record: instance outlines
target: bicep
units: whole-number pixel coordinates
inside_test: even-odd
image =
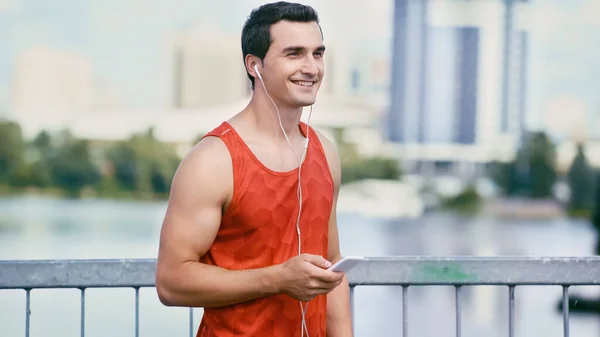
[[[207,138],[205,143],[199,144],[197,149],[182,161],[174,177],[168,204],[161,230],[159,246],[159,264],[174,265],[197,260],[210,248],[219,229],[223,206],[227,198],[230,177],[226,174],[231,171],[231,165],[222,149],[223,145],[215,144],[221,140]]]

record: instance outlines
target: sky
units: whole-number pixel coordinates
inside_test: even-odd
[[[244,20],[252,8],[268,1],[252,0],[166,0],[0,0],[0,110],[8,108],[12,69],[16,56],[31,47],[45,45],[58,49],[80,53],[90,60],[97,80],[112,86],[126,99],[127,106],[133,108],[167,108],[171,100],[171,70],[168,44],[172,36],[199,22],[211,22],[225,33],[239,35]],[[531,26],[532,38],[530,88],[528,98],[528,123],[533,127],[553,127],[558,130],[565,127],[564,123],[547,123],[548,117],[568,113],[572,115],[583,114],[591,118],[600,114],[600,63],[596,61],[600,55],[600,21],[596,17],[600,10],[600,0],[532,0]],[[379,0],[372,2],[357,0],[315,0],[304,2],[312,5],[320,12],[325,33],[332,32],[336,39],[348,45],[353,52],[366,50],[373,53],[386,54],[390,49],[392,0]],[[368,24],[360,25],[361,15],[366,16]],[[582,111],[573,113],[577,106]],[[596,118],[596,125],[600,124],[600,118]],[[594,122],[588,119],[586,125]]]
[[[600,10],[600,0],[534,0],[535,7],[532,19],[531,81],[530,86],[529,109],[536,118],[530,122],[549,128],[558,134],[568,132],[567,128],[586,125],[589,132],[595,132],[600,137],[597,126],[600,125],[600,56],[600,21],[598,17]],[[571,116],[570,122],[565,118],[555,118],[558,117]]]
[[[90,59],[97,79],[116,87],[127,98],[129,107],[138,108],[166,106],[170,103],[170,69],[168,44],[171,37],[198,22],[211,22],[220,28],[224,34],[240,34],[245,18],[253,8],[268,1],[248,0],[206,1],[182,0],[165,1],[155,0],[104,0],[100,1],[64,0],[0,0],[0,89],[0,107],[7,105],[13,63],[16,56],[28,48],[41,45],[48,45],[54,48],[79,53]],[[327,14],[321,13],[325,26],[343,24],[353,29],[353,20],[359,15],[361,0],[344,1],[355,9],[355,17],[350,16],[343,19],[326,18]],[[391,4],[390,0],[380,1],[385,5],[375,9],[375,15],[385,15]],[[389,30],[376,24],[363,31],[363,35]],[[348,36],[353,35],[360,39],[360,32],[347,31]],[[322,1],[306,1],[316,7]],[[328,2],[341,5],[342,1]],[[363,41],[373,40],[366,37]]]
[[[149,107],[168,104],[166,84],[170,82],[167,64],[169,36],[182,31],[194,21],[210,18],[220,23],[225,32],[235,32],[254,1],[204,1],[176,0],[172,1],[120,0],[85,1],[79,0],[0,0],[0,92],[10,88],[11,70],[15,57],[30,47],[43,45],[62,50],[76,52],[90,59],[97,79],[115,86],[128,100],[128,105],[135,107]],[[233,2],[238,4],[234,6],[227,5]]]

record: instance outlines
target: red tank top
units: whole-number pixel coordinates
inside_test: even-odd
[[[298,241],[296,227],[296,220],[298,208],[297,189],[298,169],[286,172],[277,172],[269,169],[258,160],[230,124],[224,122],[205,136],[219,137],[227,147],[232,158],[233,172],[233,194],[231,203],[222,217],[221,224],[213,244],[207,253],[201,258],[201,262],[219,266],[231,270],[258,268],[282,263],[298,254]],[[220,308],[206,308],[196,337],[258,336],[283,337],[301,336],[301,309],[299,301],[284,294],[280,294]],[[300,224],[303,252],[327,257],[328,247],[328,225],[333,199],[333,182],[325,154],[315,130],[309,129],[309,144],[302,168],[302,183],[303,203]],[[326,295],[319,295],[309,302],[306,314],[306,322],[310,337],[326,337]],[[300,122],[301,131],[305,137],[306,124]]]

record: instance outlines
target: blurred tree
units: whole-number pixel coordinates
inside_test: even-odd
[[[107,151],[107,158],[113,168],[115,181],[119,187],[131,192],[137,192],[143,195],[149,195],[155,193],[161,194],[168,193],[173,176],[179,163],[179,159],[173,149],[166,144],[161,143],[155,139],[153,129],[149,129],[146,133],[136,134],[126,141],[120,142]]]
[[[494,161],[490,166],[490,177],[494,182],[501,190],[504,195],[509,196],[515,195],[519,193],[520,189],[520,185],[518,180],[517,171],[517,166],[515,161],[507,162]]]
[[[22,132],[20,125],[16,123],[8,121],[0,121],[0,182],[9,183],[12,177],[17,174],[17,170],[23,167],[25,150],[25,143],[23,139]]]
[[[28,166],[29,168],[28,185],[32,185],[38,187],[47,187],[53,185],[52,176],[49,167],[51,164],[51,159],[56,153],[57,149],[52,144],[52,137],[47,131],[43,130],[34,138],[31,144],[32,152],[32,161]]]
[[[368,157],[366,158],[357,151],[355,144],[345,141],[344,136],[344,130],[341,128],[332,129],[334,141],[337,145],[337,150],[339,155],[342,168],[341,184],[363,179],[384,179],[393,180],[398,179],[401,175],[401,169],[396,159],[379,156]]]
[[[113,176],[119,188],[128,191],[134,191],[138,188],[137,173],[137,166],[139,165],[136,160],[134,144],[132,140],[128,141],[119,142],[107,150],[106,156],[108,161],[112,164],[112,172],[111,176]],[[112,179],[110,176],[104,179]]]
[[[591,218],[591,222],[594,226],[597,232],[600,232],[600,170],[595,174],[597,183],[595,187],[595,193],[594,200],[592,208],[593,209]],[[598,255],[600,255],[600,236],[598,240],[598,243],[596,253]]]
[[[60,144],[55,155],[49,158],[48,162],[53,182],[72,196],[76,196],[85,186],[94,185],[100,180],[100,173],[98,169],[91,160],[87,141],[73,138],[68,131],[64,131],[61,136]]]
[[[46,130],[42,130],[34,139],[32,142],[33,147],[42,154],[44,154],[48,155],[51,150],[51,147],[52,139],[50,135]]]
[[[518,195],[527,197],[540,198],[551,197],[554,185],[556,181],[555,162],[555,151],[554,146],[544,132],[537,132],[527,137],[517,152],[514,160],[510,162],[504,163],[496,161],[490,165],[490,176],[501,189],[505,195],[510,196]]]
[[[477,212],[482,204],[483,199],[478,192],[476,186],[472,185],[468,185],[464,190],[457,195],[453,197],[443,198],[441,203],[442,207],[454,210],[463,213],[470,213]]]
[[[341,182],[346,183],[357,180],[366,179],[375,179],[394,180],[399,179],[400,175],[401,175],[399,167],[396,160],[390,158],[378,157],[371,157],[369,158],[363,158],[342,163],[342,173]]]
[[[594,174],[592,169],[588,162],[584,152],[584,148],[582,144],[577,144],[577,152],[569,169],[567,177],[571,192],[571,196],[568,207],[570,212],[576,213],[589,211],[593,204],[594,182]]]
[[[528,169],[528,174],[527,179],[530,187],[529,191],[532,198],[544,198],[551,197],[554,185],[556,181],[555,160],[556,155],[554,146],[548,137],[545,132],[535,132],[524,149],[524,154],[527,159]]]

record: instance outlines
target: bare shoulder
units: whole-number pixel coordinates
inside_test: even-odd
[[[231,167],[231,156],[227,147],[223,141],[217,137],[212,136],[208,136],[199,141],[188,153],[182,161],[181,165],[183,166],[187,165],[193,167],[197,167],[207,169],[223,170]]]
[[[232,182],[232,170],[231,157],[227,146],[218,137],[205,137],[193,147],[183,159],[180,164],[173,178],[171,190],[171,198],[178,201],[178,199],[184,198],[192,201],[202,196],[206,197],[209,196],[215,201],[225,203],[230,194]]]
[[[220,226],[222,212],[229,198],[232,182],[231,172],[232,168],[230,156],[227,147],[220,139],[212,137],[206,137],[191,149],[181,162],[173,178],[168,204],[161,231],[158,261],[160,275],[165,276],[163,271],[187,261],[197,261],[211,246]]]
[[[329,139],[320,131],[314,128],[313,129],[318,136],[321,144],[325,153],[328,163],[330,169],[334,180],[335,187],[339,186],[341,178],[341,165],[339,155],[336,147],[334,143]]]
[[[222,162],[229,162],[231,158],[229,151],[227,147],[223,141],[219,138],[215,136],[207,136],[198,142],[187,154],[185,159],[197,160],[197,159],[205,157],[214,157],[214,161],[218,164],[225,164]]]

